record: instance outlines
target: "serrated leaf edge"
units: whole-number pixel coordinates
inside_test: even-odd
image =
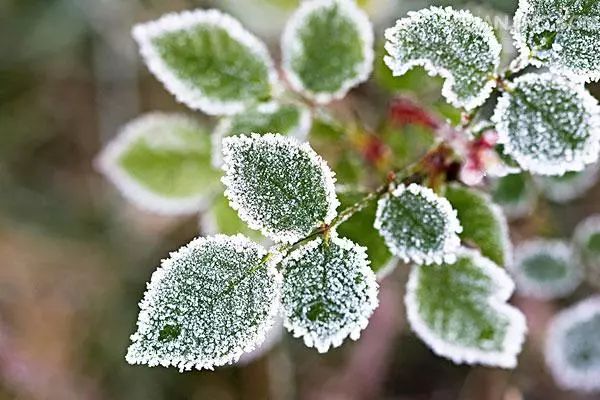
[[[268,70],[269,80],[272,86],[276,86],[278,77],[272,60],[265,44],[259,39],[243,27],[239,21],[227,14],[215,9],[186,11],[178,13],[168,13],[156,20],[135,25],[132,30],[132,35],[138,44],[141,54],[149,69],[155,76],[176,98],[180,102],[193,109],[200,110],[211,115],[230,115],[241,111],[248,106],[248,101],[222,101],[211,98],[203,94],[201,90],[183,82],[162,59],[152,42],[153,39],[164,34],[188,29],[198,25],[212,25],[226,30],[232,39],[237,41],[246,47],[266,64]]]
[[[367,80],[373,70],[374,52],[373,48],[374,40],[373,27],[366,13],[362,10],[352,0],[309,0],[303,2],[290,18],[286,24],[282,37],[281,45],[282,53],[282,68],[291,87],[296,91],[320,104],[325,104],[343,98],[355,86]],[[297,32],[304,23],[305,19],[311,14],[322,8],[329,8],[335,3],[340,4],[340,10],[355,23],[363,42],[362,44],[364,59],[357,69],[355,77],[344,82],[336,92],[315,92],[305,87],[300,77],[296,74],[291,65],[290,50],[298,48],[300,44],[297,38]]]
[[[514,368],[517,363],[517,355],[521,351],[527,330],[525,318],[521,312],[514,307],[506,303],[514,291],[514,284],[506,272],[490,260],[482,256],[478,251],[462,248],[458,252],[458,257],[469,257],[497,284],[497,288],[488,299],[488,305],[500,313],[509,317],[510,324],[504,339],[504,350],[500,352],[496,351],[486,352],[478,349],[466,348],[449,343],[436,336],[419,315],[416,294],[418,287],[421,268],[428,268],[424,266],[413,265],[409,277],[405,298],[405,303],[408,320],[413,331],[438,355],[449,359],[456,364],[479,364],[504,368]],[[450,264],[447,268],[453,268]]]

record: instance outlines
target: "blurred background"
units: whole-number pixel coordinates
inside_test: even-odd
[[[278,39],[283,23],[300,0],[225,0],[221,1],[145,0],[0,0],[0,399],[225,399],[524,399],[599,399],[558,389],[545,369],[541,351],[544,330],[549,317],[557,310],[594,291],[588,284],[566,302],[542,302],[516,297],[515,302],[527,315],[531,332],[516,371],[458,366],[436,356],[409,331],[404,315],[403,290],[408,268],[401,265],[382,281],[381,304],[360,340],[320,355],[289,335],[283,335],[270,351],[239,366],[223,367],[216,371],[179,374],[178,370],[127,365],[124,358],[146,282],[162,257],[199,234],[198,217],[160,217],[135,208],[120,196],[116,189],[93,169],[93,159],[123,124],[142,113],[153,110],[192,112],[183,107],[151,76],[141,62],[129,33],[131,25],[171,11],[208,6],[228,10],[268,43],[276,60],[279,56]],[[383,125],[391,98],[402,95],[431,106],[449,119],[458,115],[439,99],[439,82],[418,71],[393,81],[379,60],[374,77],[346,100],[371,129],[365,137],[372,140],[382,134],[405,135],[401,127]],[[598,185],[567,205],[538,200],[535,212],[528,211],[514,220],[511,233],[515,242],[535,234],[569,237],[575,225],[585,216],[600,210]],[[414,0],[362,0],[376,25],[377,36],[407,11],[425,7],[431,2]],[[436,2],[471,7],[478,15],[505,17],[514,13],[516,0],[489,0],[473,2]],[[359,165],[371,163],[381,152],[374,141],[359,141],[351,158]],[[391,150],[400,157],[414,157],[424,144],[407,139]],[[216,122],[197,114],[209,129]],[[326,142],[316,145],[328,159]],[[349,108],[344,103],[333,106],[343,111]]]

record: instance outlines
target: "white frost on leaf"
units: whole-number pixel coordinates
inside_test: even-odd
[[[550,73],[542,74],[526,74],[514,80],[509,89],[499,100],[492,118],[498,133],[498,143],[504,144],[506,153],[524,169],[540,175],[561,175],[569,171],[580,171],[587,165],[597,161],[600,150],[600,108],[597,101],[588,93],[583,85]]]
[[[446,79],[441,93],[452,105],[470,110],[482,104],[489,96],[496,84],[495,76],[500,60],[501,46],[494,34],[492,27],[480,18],[472,15],[469,11],[463,10],[458,11],[451,8],[430,7],[430,8],[408,13],[408,17],[398,20],[395,26],[386,30],[385,35],[386,40],[385,47],[388,55],[383,59],[395,76],[401,76],[415,66],[422,66],[432,75],[439,75]]]
[[[282,339],[284,331],[283,320],[282,316],[278,314],[272,327],[266,332],[265,340],[253,350],[251,352],[242,354],[242,355],[236,364],[238,366],[245,366],[263,357],[276,347]]]
[[[431,264],[452,263],[456,258],[455,253],[460,246],[460,239],[458,235],[463,231],[456,212],[445,198],[439,196],[430,189],[413,183],[408,186],[400,185],[391,193],[384,195],[378,202],[377,212],[374,226],[384,238],[388,247],[392,253],[406,262],[412,261],[418,264]]]
[[[353,0],[308,0],[303,1],[287,23],[282,36],[282,68],[291,87],[298,92],[320,104],[325,104],[344,97],[350,89],[367,80],[372,72],[374,57],[373,45],[374,41],[373,27],[364,11],[359,8]],[[321,18],[336,7],[338,21],[326,25],[331,31],[325,33],[330,36],[321,38],[325,53],[317,55],[329,59],[323,68],[323,62],[311,66],[310,62],[315,60],[306,57],[306,45],[303,41],[303,34],[310,30],[309,24],[312,20]],[[342,25],[340,21],[349,22],[358,35],[360,42],[354,45],[354,49],[360,48],[360,60],[345,60],[344,57],[354,53],[342,46],[339,50],[334,45],[350,38],[343,36],[344,32],[337,32]],[[342,68],[351,68],[350,73],[333,89],[316,88],[317,83],[308,83],[301,73],[308,71],[316,76],[322,84],[338,77]],[[305,71],[299,71],[296,64],[300,64]],[[334,54],[336,50],[342,54]],[[314,53],[309,57],[316,57]],[[337,68],[333,63],[337,63]],[[300,62],[303,57],[304,61]]]
[[[568,172],[561,176],[547,177],[534,176],[534,179],[544,196],[551,201],[558,203],[566,203],[576,199],[582,196],[595,185],[598,180],[600,173],[600,163],[597,162],[586,167],[584,170],[575,172]]]
[[[437,355],[445,357],[457,364],[479,364],[513,369],[517,363],[516,357],[521,351],[527,329],[525,318],[521,312],[507,303],[514,290],[514,284],[506,272],[501,268],[475,250],[461,248],[457,253],[458,261],[451,265],[419,266],[414,264],[409,277],[405,299],[407,317],[412,329]]]
[[[223,140],[223,155],[225,176],[221,179],[227,188],[225,194],[230,201],[230,205],[237,210],[240,217],[253,229],[260,229],[263,234],[277,242],[292,243],[305,237],[322,224],[329,224],[337,214],[336,209],[339,204],[335,191],[335,176],[322,158],[306,143],[300,143],[295,139],[274,134],[259,135],[254,134],[228,137]]]
[[[240,235],[234,236],[217,235],[209,238],[198,238],[171,254],[154,273],[141,302],[136,333],[131,336],[132,341],[125,359],[132,364],[146,364],[150,366],[176,366],[182,371],[195,369],[212,369],[216,366],[236,362],[243,353],[251,351],[264,340],[266,331],[271,327],[280,306],[281,277],[272,264],[263,260],[266,250]]]
[[[580,391],[600,391],[600,342],[598,335],[600,328],[600,295],[585,300],[559,313],[550,323],[545,344],[545,354],[546,362],[556,382],[563,388]]]
[[[579,259],[569,244],[559,240],[550,240],[534,239],[521,244],[515,249],[515,262],[509,269],[516,282],[517,290],[521,295],[542,299],[551,299],[568,296],[578,287],[583,278],[583,268]]]
[[[225,31],[232,42],[237,42],[265,66],[268,82],[272,87],[277,85],[277,72],[266,46],[262,41],[244,28],[239,21],[227,14],[215,9],[203,10],[197,10],[166,14],[157,20],[139,24],[132,29],[132,34],[140,48],[140,52],[150,70],[180,102],[193,109],[199,110],[212,115],[230,115],[241,111],[249,105],[250,101],[246,99],[237,99],[221,100],[205,93],[204,89],[199,85],[178,75],[178,72],[168,65],[155,44],[155,40],[169,34],[184,32],[200,27]],[[206,80],[206,85],[214,85],[214,81],[222,78],[215,76]],[[195,56],[212,56],[216,60],[224,54],[206,55],[198,54]],[[189,48],[190,56],[195,49]],[[224,52],[228,49],[224,48],[220,52]],[[230,68],[235,66],[229,63]]]
[[[295,337],[302,337],[307,347],[314,347],[321,353],[327,352],[330,347],[339,347],[348,336],[354,340],[358,339],[362,330],[366,328],[370,317],[378,305],[378,286],[375,275],[369,266],[365,248],[357,245],[346,238],[339,238],[336,232],[332,232],[328,239],[317,237],[291,253],[282,263],[283,271],[283,287],[282,302],[285,316],[284,325]]]
[[[124,197],[141,208],[164,215],[193,214],[204,208],[208,204],[208,199],[216,190],[219,184],[217,171],[211,171],[210,160],[210,140],[204,128],[195,120],[184,115],[153,112],[139,117],[125,125],[113,140],[109,142],[94,161],[95,168],[117,187]],[[137,162],[145,162],[137,166],[139,170],[132,170],[133,167],[124,164],[123,158],[136,149],[143,149],[145,160],[141,160],[138,154]],[[173,155],[180,154],[177,165],[166,166],[165,170],[161,170],[155,159],[161,158],[166,153]],[[184,188],[183,183],[192,172],[196,175],[200,175],[206,180],[195,188],[189,185]],[[154,163],[156,174],[166,177],[151,177],[151,171],[146,167]],[[197,164],[204,160],[208,161],[204,166]],[[158,185],[159,181],[168,181],[168,184]],[[188,193],[176,193],[172,190],[183,191]],[[150,185],[147,179],[152,180],[154,184]],[[143,172],[143,176],[138,175]]]
[[[600,214],[594,214],[589,216],[578,224],[573,235],[573,244],[582,257],[587,266],[596,271],[600,265],[600,249],[598,240],[600,237]]]

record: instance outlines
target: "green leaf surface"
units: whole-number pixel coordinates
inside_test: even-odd
[[[528,173],[517,173],[507,175],[496,179],[492,181],[492,185],[491,192],[493,201],[501,207],[508,217],[514,219],[526,216],[532,212],[537,198],[537,194],[535,190],[533,182]]]
[[[194,109],[216,115],[238,113],[252,103],[271,97],[272,86],[276,80],[276,73],[266,47],[260,40],[243,28],[239,22],[230,16],[217,10],[199,10],[187,11],[177,14],[168,14],[155,21],[137,25],[133,30],[133,35],[139,45],[141,53],[149,69],[179,101]]]
[[[292,88],[318,103],[325,103],[344,97],[350,89],[368,78],[372,70],[373,55],[373,29],[367,16],[352,0],[305,0],[287,23],[282,39],[282,47],[283,69]]]
[[[500,59],[501,46],[495,36],[492,27],[479,18],[466,11],[457,11],[449,7],[445,8],[431,7],[431,8],[409,13],[408,17],[398,20],[395,26],[386,30],[385,34],[386,40],[385,48],[388,54],[384,60],[395,76],[401,76],[416,65],[424,66],[432,75],[440,75],[446,79],[442,92],[445,98],[454,106],[472,109],[482,104],[490,94],[495,84],[495,75]]]
[[[397,262],[388,249],[385,242],[373,226],[376,214],[377,204],[373,201],[364,208],[356,213],[348,220],[338,226],[337,230],[340,236],[347,238],[360,245],[365,247],[370,263],[370,267],[376,274],[379,279],[385,276]],[[337,193],[340,200],[340,211],[354,205],[366,195],[362,193],[354,191],[345,191]]]
[[[461,240],[466,243],[477,246],[484,257],[488,258],[500,266],[506,266],[512,262],[512,246],[509,236],[506,218],[500,208],[492,202],[488,195],[477,190],[457,185],[449,185],[447,189],[445,195],[452,206],[457,212],[458,218],[463,229],[460,235]]]
[[[431,189],[416,184],[412,184],[407,187],[403,185],[398,186],[394,191],[385,195],[378,201],[377,212],[374,226],[381,234],[391,252],[406,262],[412,261],[418,264],[425,264],[451,262],[455,259],[455,253],[461,244],[458,234],[462,229],[455,211],[447,200],[435,194]]]
[[[587,299],[561,312],[550,322],[545,346],[545,358],[554,378],[562,388],[578,391],[593,392],[600,390],[600,342],[597,335],[600,330],[600,297],[596,296]]]
[[[498,143],[503,144],[505,152],[517,162],[522,169],[541,175],[561,175],[569,171],[578,171],[597,160],[600,149],[600,109],[596,100],[581,85],[549,73],[542,74],[526,74],[514,80],[510,88],[499,100],[492,118],[498,133]]]
[[[307,347],[314,347],[320,352],[326,352],[331,347],[339,347],[348,336],[354,340],[358,339],[362,330],[367,326],[369,318],[378,305],[378,286],[374,275],[370,268],[365,249],[346,239],[340,238],[333,232],[327,240],[319,237],[305,244],[287,257],[282,263],[284,279],[282,301],[285,318],[284,325],[297,337],[302,337]]]
[[[225,196],[222,194],[215,198],[209,208],[203,212],[200,218],[200,227],[203,235],[213,235],[217,234],[234,235],[239,233],[259,243],[266,239],[258,232],[249,228],[239,217],[237,211],[230,207],[229,202]]]
[[[187,214],[197,212],[206,204],[206,199],[218,189],[220,173],[212,168],[210,137],[203,126],[199,125],[194,119],[182,115],[153,113],[142,116],[126,125],[114,139],[108,143],[96,160],[97,167],[121,192],[124,196],[139,206],[152,211],[167,214]]]
[[[518,292],[523,295],[541,299],[550,299],[569,296],[579,285],[583,277],[583,268],[579,258],[568,243],[557,240],[550,240],[534,239],[520,244],[515,251],[515,263],[510,269],[516,283]]]
[[[594,214],[589,216],[578,224],[573,235],[573,240],[575,248],[588,268],[595,271],[594,275],[598,276],[600,268],[600,214]]]
[[[517,362],[516,357],[521,350],[526,330],[524,316],[515,308],[506,303],[513,291],[514,285],[506,273],[491,261],[473,250],[461,249],[457,261],[450,265],[414,266],[410,275],[405,299],[408,319],[413,330],[436,354],[448,358],[456,363],[480,364],[505,368],[514,368]]]
[[[597,81],[600,77],[600,56],[597,45],[600,40],[600,25],[598,21],[600,17],[600,3],[596,0],[521,0],[515,16],[513,34],[516,45],[525,60],[530,60],[533,65],[546,67],[556,73],[564,74],[571,78]]]
[[[266,251],[241,235],[231,236],[218,235],[213,237],[196,239],[172,254],[154,273],[141,303],[136,332],[131,338],[132,342],[125,357],[129,363],[178,367],[181,371],[193,369],[207,369],[237,361],[241,354],[252,350],[264,340],[265,333],[271,326],[280,306],[281,275],[271,266],[262,263]]]
[[[253,229],[260,229],[264,235],[278,242],[292,243],[307,236],[316,228],[333,220],[339,203],[335,193],[335,179],[333,173],[326,164],[310,147],[307,143],[301,144],[294,139],[274,134],[260,135],[254,134],[250,136],[234,136],[223,139],[223,153],[225,176],[222,180],[227,188],[225,194],[242,219]]]

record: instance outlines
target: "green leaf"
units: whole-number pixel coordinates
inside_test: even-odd
[[[241,354],[252,350],[264,340],[265,335],[280,307],[281,275],[270,265],[262,261],[266,254],[264,249],[242,236],[230,236],[218,235],[213,237],[197,238],[169,256],[154,273],[141,303],[136,333],[132,336],[126,359],[130,364],[146,364],[150,366],[176,366],[182,371],[194,368],[207,369],[237,361]]]
[[[370,267],[376,274],[379,279],[388,274],[397,263],[397,259],[394,258],[388,249],[384,240],[374,228],[373,224],[376,214],[376,202],[372,202],[355,214],[349,219],[338,226],[337,230],[340,236],[347,238],[356,243],[365,247],[370,263]],[[341,203],[340,210],[344,210],[348,207],[352,206],[363,198],[364,194],[354,191],[345,191],[337,193]]]
[[[413,330],[436,354],[448,358],[456,363],[480,364],[505,368],[514,368],[517,362],[516,357],[521,350],[526,331],[525,318],[518,310],[506,303],[514,289],[514,285],[505,271],[474,250],[461,249],[457,260],[453,265],[414,266],[410,275],[405,299],[408,319]]]
[[[582,171],[571,171],[559,176],[534,177],[538,187],[546,198],[557,203],[566,203],[582,196],[595,185],[598,180],[600,169],[600,164],[596,163],[588,166]]]
[[[517,162],[523,170],[527,170],[540,175],[561,175],[569,171],[578,171],[597,160],[600,149],[600,109],[597,102],[585,89],[583,85],[572,82],[553,74],[526,74],[514,80],[509,89],[499,100],[492,118],[498,133],[498,142],[505,145],[505,152]]]
[[[555,379],[560,386],[565,389],[590,392],[600,390],[600,343],[598,339],[598,333],[600,329],[600,297],[596,296],[587,299],[561,312],[550,322],[545,347],[545,353],[546,361]]]
[[[310,111],[305,107],[293,104],[282,104],[274,102],[270,102],[261,104],[230,117],[225,117],[221,119],[213,134],[213,160],[216,167],[222,165],[221,154],[222,138],[234,135],[255,133],[262,135],[273,132],[277,132],[282,135],[295,137],[300,141],[304,141],[311,126],[311,118]]]
[[[530,214],[533,210],[537,198],[537,194],[529,175],[525,173],[517,173],[504,176],[493,180],[492,185],[492,198],[495,203],[501,206],[503,210],[509,218],[520,218]]]
[[[529,60],[533,65],[546,67],[554,72],[565,75],[571,78],[596,81],[600,79],[600,56],[597,45],[600,40],[600,26],[597,21],[600,16],[600,2],[593,0],[521,0],[515,16],[513,34],[516,45],[524,60]]]
[[[507,222],[502,210],[492,202],[488,195],[479,191],[458,185],[449,185],[446,191],[445,196],[457,212],[458,218],[463,229],[460,237],[463,242],[476,245],[484,256],[501,266],[506,266],[512,262],[512,245],[509,238]]]
[[[230,207],[229,202],[223,194],[214,199],[211,205],[207,210],[203,212],[200,218],[200,228],[203,235],[211,235],[220,234],[233,235],[240,233],[259,243],[266,239],[258,232],[249,228],[239,217],[236,211]]]
[[[518,246],[515,252],[515,263],[510,269],[516,283],[518,292],[526,296],[542,299],[550,299],[567,296],[573,292],[581,282],[583,277],[583,269],[577,256],[570,245],[560,240],[545,240],[538,239],[525,242]]]
[[[593,270],[600,270],[600,214],[595,214],[588,217],[577,225],[573,238],[575,248],[580,254],[582,259],[589,268]]]
[[[302,337],[307,347],[314,347],[320,352],[326,352],[331,347],[339,347],[348,336],[354,340],[358,339],[362,330],[367,326],[369,318],[378,305],[378,286],[374,275],[370,268],[365,249],[344,238],[340,238],[333,231],[328,239],[318,237],[300,247],[283,261],[283,290],[282,301],[285,318],[284,326],[297,337]]]
[[[168,14],[155,21],[137,25],[133,28],[133,35],[139,45],[141,53],[149,69],[179,101],[190,107],[214,115],[238,113],[251,104],[271,96],[272,86],[278,78],[266,46],[256,37],[244,29],[239,22],[230,16],[217,10],[199,10],[187,11],[177,14]]]
[[[455,253],[460,245],[460,240],[457,234],[462,231],[456,212],[445,198],[439,197],[430,189],[414,184],[407,186],[399,185],[394,191],[383,196],[378,203],[377,213],[374,225],[379,231],[391,252],[406,262],[412,261],[418,264],[426,264],[447,262],[451,263],[455,258]]]
[[[417,12],[410,12],[407,17],[397,21],[395,26],[386,30],[385,35],[387,40],[385,47],[389,55],[385,57],[385,61],[396,77],[402,75],[416,65],[424,66],[432,75],[440,75],[446,79],[442,92],[445,98],[454,106],[472,109],[482,104],[489,96],[496,83],[495,76],[500,60],[501,46],[495,36],[492,27],[479,18],[474,16],[468,11],[458,11],[448,8],[431,7]]]
[[[282,39],[282,65],[287,78],[292,88],[318,103],[327,103],[333,100],[343,98],[351,88],[368,79],[372,69],[373,57],[373,29],[367,16],[352,0],[305,0],[287,23]]]
[[[272,134],[260,135],[254,134],[250,136],[234,136],[223,139],[223,155],[225,176],[222,180],[227,188],[225,195],[229,198],[231,206],[238,211],[240,217],[253,229],[260,229],[264,235],[278,242],[292,243],[305,237],[320,225],[330,223],[336,215],[336,209],[339,203],[335,193],[335,179],[333,173],[326,164],[310,147],[307,143],[301,144],[294,139]]]
[[[126,198],[143,208],[156,212],[167,214],[187,214],[196,212],[205,206],[207,198],[219,188],[219,172],[211,167],[211,152],[210,137],[203,127],[193,119],[182,115],[153,113],[142,116],[126,125],[116,137],[106,145],[96,160],[96,166],[121,192]]]

